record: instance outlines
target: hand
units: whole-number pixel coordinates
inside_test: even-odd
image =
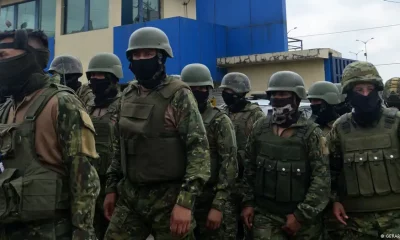
[[[104,208],[104,215],[109,222],[111,218],[114,211],[116,202],[117,194],[115,193],[110,193],[106,195],[103,206]]]
[[[185,208],[178,205],[175,205],[172,211],[170,219],[170,227],[172,235],[179,237],[183,236],[189,232],[191,226],[192,214],[190,209]]]
[[[242,210],[242,214],[243,220],[246,226],[250,229],[252,228],[252,225],[254,217],[254,208],[252,207],[246,207]]]
[[[333,213],[337,220],[341,223],[345,225],[347,225],[346,221],[344,221],[348,219],[348,217],[342,204],[338,202],[334,202],[333,205]]]
[[[287,218],[286,224],[281,228],[290,236],[294,236],[300,230],[301,226],[301,225],[297,220],[294,214],[290,214],[286,216]]]
[[[206,227],[211,230],[214,230],[219,228],[221,224],[223,216],[222,212],[213,208],[209,210],[209,212],[206,224]]]

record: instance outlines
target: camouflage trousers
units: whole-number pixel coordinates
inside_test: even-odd
[[[95,230],[96,235],[99,240],[103,240],[106,231],[108,227],[109,221],[105,218],[104,213],[104,207],[103,207],[105,196],[105,178],[103,178],[100,174],[99,177],[101,181],[101,190],[97,199],[96,203],[96,207],[93,225]]]
[[[219,229],[214,230],[210,230],[206,228],[206,224],[209,212],[215,195],[210,191],[205,190],[202,195],[197,198],[196,200],[194,216],[196,221],[196,225],[195,234],[196,239],[207,240],[222,240],[220,239],[229,240],[236,240],[236,213],[234,208],[230,202],[226,202],[223,211],[223,218],[222,223]]]
[[[294,240],[319,240],[323,239],[323,228],[322,219],[311,224],[306,224],[302,225],[300,231],[293,237],[289,237],[286,232],[282,230],[282,226],[284,226],[286,222],[286,216],[280,216],[269,213],[263,209],[256,207],[255,212],[253,223],[253,240],[285,240],[289,239]],[[339,240],[339,238],[335,240]]]
[[[242,208],[243,195],[237,191],[235,192],[237,193],[232,193],[230,198],[229,200],[234,209],[236,224],[235,224],[237,228],[236,233],[236,239],[241,240],[245,239],[248,240],[252,240],[251,233],[244,224],[241,214],[243,207]],[[241,189],[238,184],[236,189]]]
[[[378,239],[400,239],[400,210],[394,210],[390,211],[386,211],[371,213],[347,213],[349,218],[346,221],[347,227],[336,220],[331,211],[325,216],[325,239],[330,239],[334,240],[339,239],[348,240],[363,239],[361,240]]]
[[[23,223],[1,224],[0,227],[0,240],[23,240],[27,239],[32,240],[70,240],[72,237],[72,231],[71,222],[68,218],[63,218],[55,222],[54,220],[38,221],[30,223]]]
[[[126,239],[133,240],[145,240],[151,234],[157,240],[167,240],[182,239],[189,240],[194,239],[193,230],[196,224],[192,217],[191,229],[188,234],[181,238],[172,237],[170,230],[170,220],[171,214],[181,188],[181,184],[166,184],[133,186],[128,180],[124,180],[119,186],[119,198],[104,239],[107,240],[122,240]]]

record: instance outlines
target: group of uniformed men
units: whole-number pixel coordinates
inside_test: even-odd
[[[382,79],[374,66],[366,62],[355,62],[345,67],[340,86],[324,81],[314,83],[307,92],[302,77],[295,72],[283,71],[275,73],[268,81],[267,96],[273,109],[272,114],[266,116],[258,105],[247,100],[245,95],[251,91],[249,78],[241,73],[228,73],[223,79],[220,87],[225,105],[223,109],[215,107],[208,100],[214,85],[209,69],[203,64],[188,64],[182,71],[180,77],[166,75],[165,62],[174,57],[167,35],[158,28],[144,27],[131,34],[126,55],[135,78],[122,92],[118,81],[123,77],[122,65],[117,56],[111,53],[100,53],[91,58],[86,75],[90,85],[83,84],[78,80],[84,73],[78,58],[66,55],[56,57],[51,64],[48,74],[44,72],[49,56],[47,36],[41,31],[21,30],[0,33],[0,94],[3,98],[0,113],[0,239],[146,239],[150,234],[156,239],[358,239],[400,238],[400,114],[396,108],[400,106],[400,78],[393,78],[386,82],[383,102],[379,94],[384,88]],[[298,107],[303,99],[310,99],[313,116],[309,119]]]

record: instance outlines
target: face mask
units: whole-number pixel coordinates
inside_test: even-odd
[[[332,105],[328,105],[328,104],[323,103],[321,104],[317,104],[311,105],[312,113],[315,117],[316,116],[315,122],[323,126],[338,118],[337,114],[334,109]]]
[[[297,109],[299,108],[295,105],[293,97],[287,98],[276,98],[272,97],[270,100],[273,110],[273,120],[278,126],[285,127],[285,128],[297,122],[298,118]]]
[[[194,93],[193,94],[196,99],[198,106],[200,112],[204,112],[207,106],[207,103],[209,95],[209,91],[204,92],[202,91],[196,90],[192,92]]]
[[[350,96],[350,102],[354,109],[353,117],[355,121],[360,125],[365,127],[376,121],[380,115],[381,104],[381,100],[376,89],[367,96],[365,96],[356,92],[352,92]]]
[[[30,52],[26,52],[22,54],[8,59],[0,60],[0,96],[13,96],[21,93],[24,87],[28,82],[30,77],[35,73],[41,73],[42,71],[37,63],[35,59],[35,55]]]
[[[336,112],[339,116],[341,116],[347,113],[350,113],[352,110],[352,108],[348,102],[343,102],[339,104],[334,107]]]
[[[75,91],[75,92],[80,88],[82,84],[79,80],[79,76],[73,75],[66,75],[60,74],[61,76],[61,80],[60,80],[62,84],[64,84]]]
[[[160,57],[156,56],[150,59],[132,60],[130,64],[129,68],[135,76],[139,83],[141,85],[148,89],[152,89],[159,85],[162,82],[156,77],[156,73],[160,72],[162,69],[159,62],[159,58]]]
[[[37,61],[39,65],[42,69],[45,69],[47,66],[49,59],[50,53],[48,49],[35,49],[35,53]]]
[[[108,79],[102,79],[92,78],[91,77],[89,86],[90,86],[95,96],[95,101],[96,105],[100,105],[106,101],[107,100],[116,96],[118,92],[116,84],[114,84]]]
[[[223,91],[222,93],[222,97],[225,103],[229,106],[234,104],[241,98],[235,94],[226,92],[227,91]]]

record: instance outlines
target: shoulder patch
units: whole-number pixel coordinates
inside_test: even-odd
[[[93,133],[95,133],[95,129],[90,117],[87,112],[83,110],[79,110],[82,121],[84,125],[85,126],[90,129]]]

